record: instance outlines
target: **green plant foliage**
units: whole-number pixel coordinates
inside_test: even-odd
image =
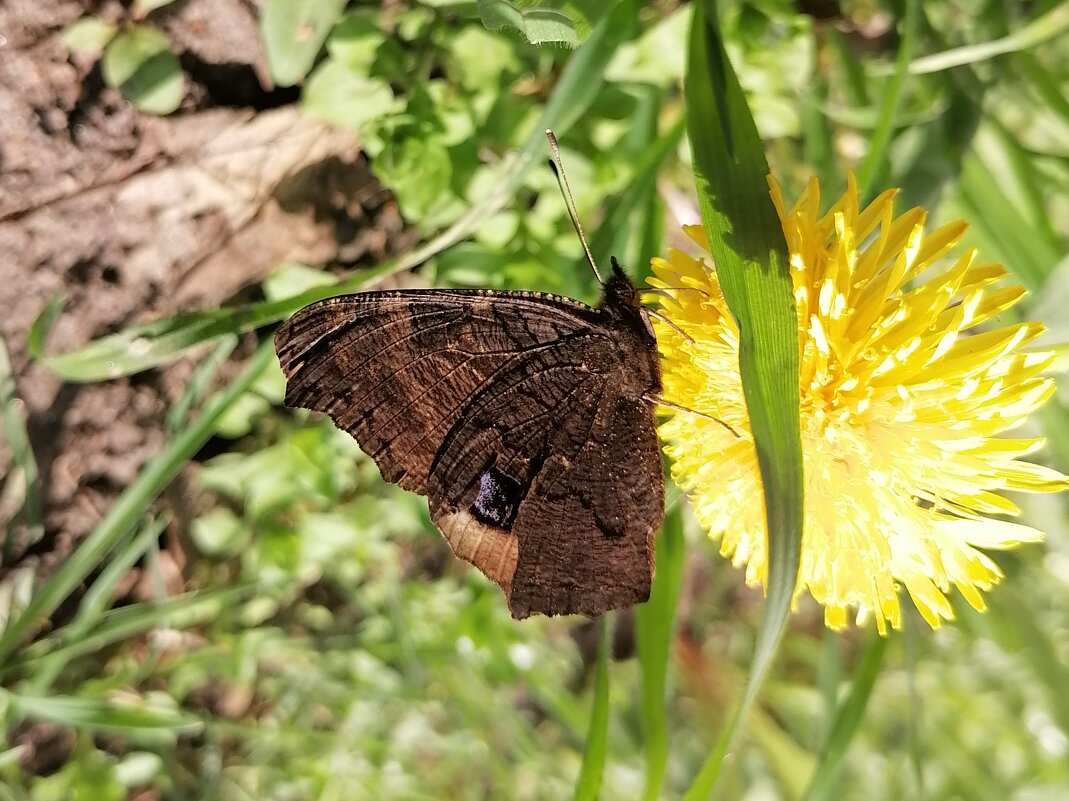
[[[800,562],[803,512],[803,481],[798,409],[799,387],[798,327],[785,243],[764,179],[768,172],[763,147],[732,66],[728,61],[716,20],[699,8],[695,15],[690,42],[690,64],[687,75],[688,129],[694,156],[696,186],[704,228],[721,287],[739,328],[739,366],[763,484],[768,534],[768,598],[763,623],[757,637],[754,660],[741,705],[687,795],[688,801],[706,798],[713,792],[738,722],[743,721],[771,664],[787,624]]]
[[[966,216],[983,261],[1000,261],[1033,292],[1021,314],[1049,325],[1043,345],[1067,354],[1069,121],[1064,4],[890,3],[817,5],[775,0],[712,4],[430,0],[402,3],[268,1],[260,6],[262,42],[275,83],[299,87],[301,111],[352,133],[420,242],[414,250],[378,265],[284,265],[238,303],[129,326],[67,353],[44,348],[64,300],[48,303],[26,339],[29,355],[64,382],[102,382],[186,359],[181,390],[164,414],[168,441],[66,559],[43,570],[27,562],[0,570],[0,716],[9,742],[0,751],[0,798],[39,801],[74,798],[363,799],[706,799],[806,799],[1051,801],[1069,796],[1069,705],[1065,700],[1069,515],[1064,497],[1014,499],[1049,541],[995,556],[1007,575],[981,615],[955,600],[959,620],[933,633],[915,616],[886,641],[854,629],[829,635],[809,598],[800,596],[781,640],[798,546],[798,462],[787,282],[763,175],[776,174],[789,203],[812,173],[820,177],[826,207],[852,168],[871,194],[900,185],[899,212],[918,202],[930,209],[928,226]],[[651,602],[600,624],[571,618],[512,621],[498,589],[451,555],[419,498],[383,482],[373,462],[323,417],[281,408],[283,384],[270,344],[272,326],[315,299],[389,284],[525,288],[595,301],[597,292],[546,159],[545,128],[556,130],[582,222],[599,263],[616,254],[639,281],[670,246],[695,253],[677,224],[703,222],[745,347],[743,369],[768,492],[773,574],[767,599],[751,589],[695,524],[685,499],[670,487]],[[88,15],[65,28],[61,39],[70,52],[101,55],[104,81],[146,113],[169,114],[184,100],[183,78],[161,26],[172,9],[137,0],[121,25]],[[15,465],[0,494],[3,525],[48,543],[49,464],[31,449],[18,381],[0,350],[4,443]],[[1049,438],[1035,457],[1069,469],[1069,408],[1064,378],[1052,405],[1013,436]],[[46,776],[27,770],[29,748],[44,731],[60,731],[67,750]],[[164,555],[182,553],[180,588],[167,588]]]
[[[91,53],[100,54],[108,44],[116,35],[117,29],[115,25],[96,17],[88,16],[79,19],[66,27],[62,34],[62,40],[68,49],[75,53]]]
[[[166,115],[177,109],[185,93],[184,77],[178,61],[172,52],[166,35],[150,26],[133,26],[116,35],[106,47],[101,66],[104,79],[109,86],[117,89],[139,109],[149,114]]]
[[[506,0],[478,0],[478,12],[483,23],[489,30],[497,32],[508,29],[516,30],[530,43],[535,45],[553,43],[573,47],[577,46],[579,42],[575,27],[567,15],[553,9],[539,8],[524,9]]]
[[[346,5],[345,0],[268,0],[264,4],[261,15],[261,28],[265,52],[271,73],[276,83],[282,86],[290,86],[298,83],[306,76],[313,65],[327,36],[338,21]]]

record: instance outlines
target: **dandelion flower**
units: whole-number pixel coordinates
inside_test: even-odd
[[[825,215],[819,214],[819,186],[813,179],[794,208],[788,209],[774,180],[770,190],[786,236],[799,325],[801,433],[805,475],[805,518],[798,592],[808,591],[824,608],[828,627],[844,628],[852,609],[859,625],[872,615],[881,633],[901,626],[900,588],[904,588],[931,627],[954,617],[948,595],[955,587],[975,609],[984,610],[984,595],[1003,575],[987,552],[1041,539],[1041,531],[993,517],[1018,515],[1018,507],[996,491],[1052,492],[1069,487],[1065,475],[1020,459],[1040,447],[1043,440],[996,437],[1021,423],[1054,392],[1054,382],[1043,374],[1055,356],[1026,349],[1044,329],[1036,322],[997,324],[994,318],[1023,298],[1024,287],[998,284],[1008,273],[1001,265],[979,262],[975,248],[950,256],[967,228],[959,221],[925,233],[925,210],[916,207],[894,218],[892,189],[862,209],[852,177],[847,190]],[[759,471],[738,370],[739,334],[712,269],[703,261],[672,249],[666,259],[654,259],[652,285],[662,288],[662,310],[669,323],[657,321],[666,401],[719,419],[739,433],[684,411],[667,408],[661,431],[676,482],[691,495],[696,516],[751,584],[766,583],[766,529]],[[707,250],[701,227],[687,227],[686,234]]]

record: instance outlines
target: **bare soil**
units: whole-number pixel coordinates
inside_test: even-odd
[[[6,0],[0,7],[0,331],[11,356],[17,389],[41,476],[44,534],[34,542],[21,530],[4,525],[14,552],[0,568],[0,582],[16,567],[31,567],[39,578],[49,572],[94,525],[143,467],[166,444],[165,411],[181,392],[195,360],[100,384],[66,384],[28,356],[25,339],[31,325],[51,298],[64,294],[67,302],[47,344],[51,352],[66,351],[133,324],[187,310],[257,299],[259,282],[284,259],[344,268],[377,263],[413,243],[390,197],[373,178],[354,138],[305,117],[296,108],[297,91],[272,86],[261,48],[254,5],[240,0],[183,0],[153,12],[146,21],[165,31],[184,69],[188,89],[181,109],[165,119],[143,115],[103,83],[97,58],[69,54],[59,36],[65,26],[89,12],[122,25],[129,11],[120,2],[81,3],[70,0]],[[6,443],[0,443],[0,473],[8,474],[12,458]],[[181,555],[173,554],[175,581],[181,585]]]

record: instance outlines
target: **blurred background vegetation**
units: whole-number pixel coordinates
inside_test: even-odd
[[[543,289],[593,301],[594,287],[546,160],[544,128],[554,127],[598,261],[614,253],[641,279],[651,257],[680,242],[679,223],[697,222],[681,92],[691,5],[679,2],[474,3],[443,0],[204,2],[12,2],[5,12],[4,93],[13,121],[36,120],[32,133],[2,143],[0,238],[11,260],[0,384],[4,412],[3,567],[0,583],[0,708],[8,742],[0,757],[2,799],[595,798],[602,757],[601,798],[682,798],[738,699],[752,653],[762,600],[694,526],[677,491],[670,491],[654,601],[607,622],[611,666],[598,681],[599,624],[576,619],[512,621],[498,589],[454,559],[428,519],[425,501],[382,482],[374,465],[325,419],[280,408],[283,383],[270,343],[272,325],[317,296],[389,284]],[[1057,2],[756,0],[720,3],[721,31],[788,199],[815,173],[830,199],[853,168],[869,194],[901,185],[898,209],[925,204],[934,223],[965,216],[985,259],[1000,261],[1033,292],[1025,314],[1044,321],[1069,362],[1069,147],[1069,5]],[[983,616],[958,603],[959,622],[933,633],[912,613],[903,632],[878,642],[869,631],[824,632],[820,610],[803,602],[726,772],[725,799],[1063,799],[1069,797],[1069,523],[1065,498],[1015,498],[1048,541],[998,558],[1008,575]],[[1041,458],[1069,469],[1069,386],[1034,423],[1050,440]],[[54,224],[61,233],[52,252],[39,249]]]

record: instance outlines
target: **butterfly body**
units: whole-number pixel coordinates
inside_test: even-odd
[[[287,381],[286,404],[325,412],[376,461],[385,479],[428,497],[431,516],[457,555],[477,566],[506,593],[512,615],[582,613],[590,616],[648,599],[653,567],[653,537],[663,518],[663,480],[651,398],[661,392],[661,380],[653,328],[630,279],[616,264],[597,307],[553,295],[485,290],[411,290],[364,293],[322,300],[298,312],[276,334],[276,347]]]

